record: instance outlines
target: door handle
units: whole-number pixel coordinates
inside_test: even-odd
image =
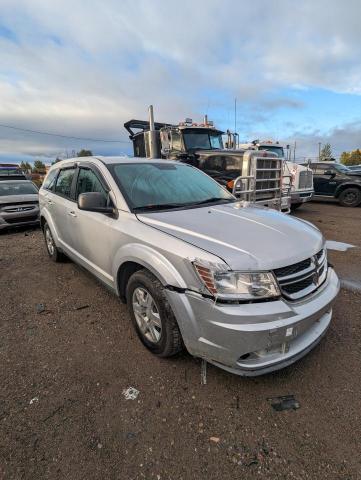
[[[53,204],[52,200],[48,199],[47,202],[50,206],[51,205]]]
[[[73,217],[77,217],[76,213],[73,211],[69,211],[68,214],[69,215]]]

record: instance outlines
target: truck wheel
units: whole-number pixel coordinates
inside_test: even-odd
[[[64,260],[64,255],[57,248],[50,229],[46,221],[43,227],[43,231],[46,247],[50,258],[55,262],[59,262]]]
[[[294,211],[299,208],[302,204],[303,203],[292,203],[290,209],[291,207],[291,211]]]
[[[182,338],[173,312],[166,298],[163,285],[147,270],[143,269],[136,272],[131,276],[127,286],[126,293],[127,302],[130,314],[136,331],[143,344],[153,353],[161,357],[170,357],[180,352],[184,348]]]
[[[361,190],[357,188],[346,188],[346,189],[342,191],[339,197],[339,201],[342,206],[349,207],[354,207],[358,206],[361,202]]]

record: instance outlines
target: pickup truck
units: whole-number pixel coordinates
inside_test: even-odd
[[[319,162],[309,165],[313,172],[314,186],[314,198],[320,198],[325,197],[337,199],[342,206],[349,207],[357,207],[361,202],[361,172],[356,172],[341,164],[333,162]]]

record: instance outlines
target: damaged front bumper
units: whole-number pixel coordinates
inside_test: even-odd
[[[333,269],[329,267],[326,281],[316,292],[297,302],[289,302],[284,299],[274,301],[244,304],[220,304],[192,292],[181,293],[168,290],[167,295],[177,319],[186,347],[192,355],[203,358],[228,371],[245,376],[256,376],[283,368],[306,355],[320,340],[327,330],[331,320],[332,312],[331,306],[340,288],[339,280]]]

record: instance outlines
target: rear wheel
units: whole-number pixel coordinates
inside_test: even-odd
[[[339,201],[342,206],[349,207],[354,207],[358,206],[361,202],[361,191],[360,189],[351,187],[352,188],[347,188],[341,192],[340,196],[339,197]]]
[[[46,221],[43,228],[44,237],[48,254],[51,259],[55,262],[59,262],[63,260],[64,260],[64,256],[58,249],[53,238],[49,225],[48,225]]]
[[[148,270],[139,270],[132,275],[128,283],[126,295],[128,306],[135,329],[142,343],[153,353],[162,357],[170,357],[180,352],[183,348],[183,343],[176,319],[165,295],[164,287]]]

